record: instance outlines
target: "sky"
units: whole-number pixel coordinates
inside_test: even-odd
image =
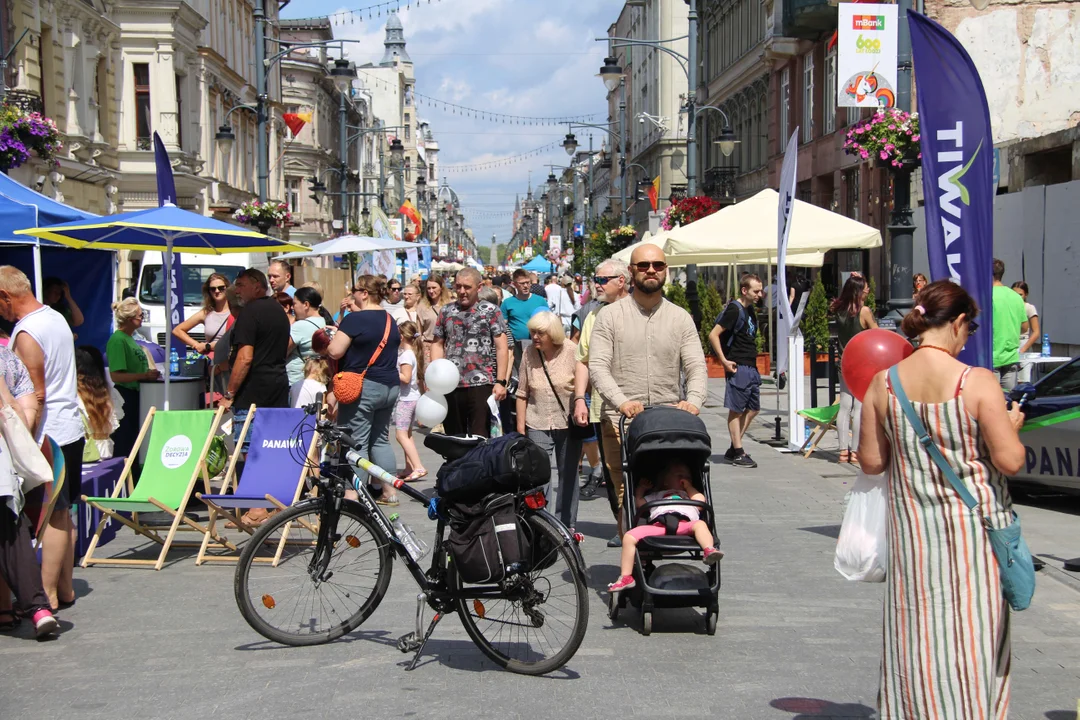
[[[377,62],[382,58],[387,8],[399,7],[408,51],[413,61],[417,93],[481,111],[531,117],[594,116],[590,122],[604,123],[607,115],[605,88],[596,75],[606,54],[606,44],[593,38],[604,37],[623,5],[622,0],[417,0],[376,4],[379,0],[363,0],[344,4],[339,0],[294,0],[282,12],[282,18],[332,16],[334,37],[361,40],[347,45],[349,59],[358,63]],[[472,118],[423,103],[417,108],[421,118],[428,121],[439,144],[440,184],[445,179],[461,198],[463,211],[480,247],[488,247],[493,234],[501,244],[510,240],[515,194],[524,196],[531,176],[533,187],[547,179],[547,164],[565,165],[568,157],[560,145],[566,125],[517,125]],[[521,155],[554,142],[555,146],[527,159],[485,170],[451,171],[449,165],[481,163]],[[581,146],[588,146],[588,129],[574,131]],[[594,146],[599,148],[606,135],[595,130]],[[337,14],[368,7],[363,13]]]

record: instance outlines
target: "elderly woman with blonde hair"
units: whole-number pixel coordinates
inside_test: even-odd
[[[533,440],[551,456],[552,475],[558,477],[556,512],[566,527],[575,527],[579,499],[578,466],[581,454],[581,443],[568,423],[568,416],[573,404],[576,344],[566,338],[561,319],[552,312],[538,311],[526,323],[533,345],[524,352],[519,371],[519,385],[517,393],[517,431]]]
[[[139,431],[140,413],[140,381],[157,380],[161,373],[155,368],[151,368],[146,354],[132,336],[143,324],[142,310],[135,298],[128,298],[112,305],[117,329],[106,343],[106,358],[110,376],[117,391],[123,399],[124,413],[112,437],[114,444],[113,457],[127,457],[131,452]]]

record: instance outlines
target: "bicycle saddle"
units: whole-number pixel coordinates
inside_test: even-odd
[[[438,454],[448,461],[456,460],[462,457],[474,448],[486,442],[486,438],[474,435],[454,436],[435,433],[430,433],[424,441],[424,445]]]

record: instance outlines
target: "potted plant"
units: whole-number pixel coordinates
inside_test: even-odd
[[[771,370],[771,354],[766,351],[766,339],[762,333],[759,323],[755,338],[756,352],[757,350],[756,360],[756,364],[759,374],[763,377],[768,376]]]
[[[256,227],[265,234],[272,226],[283,226],[292,220],[287,204],[273,201],[263,202],[254,200],[243,203],[234,213],[233,217],[238,222],[251,225]]]
[[[636,239],[637,233],[632,225],[625,225],[621,226],[617,226],[611,229],[608,234],[608,241],[613,245],[617,247],[625,247],[633,243]]]
[[[50,162],[63,145],[54,121],[36,112],[27,112],[20,108],[12,105],[2,105],[0,109],[0,171],[6,172],[22,165],[29,159],[31,150],[43,160]]]
[[[847,154],[855,155],[864,160],[873,159],[880,165],[893,169],[912,169],[921,161],[919,125],[917,113],[910,113],[894,108],[880,110],[868,119],[858,122],[847,131],[843,148]]]
[[[670,230],[677,226],[684,226],[701,219],[718,211],[721,207],[720,203],[708,196],[695,196],[678,200],[667,208],[661,221],[661,227],[665,230]]]
[[[828,325],[828,298],[819,273],[811,290],[800,326],[806,342],[806,353],[814,352],[818,355],[817,359],[827,361],[828,344],[830,335]],[[809,355],[805,359],[804,372],[809,373]]]
[[[709,342],[709,336],[718,317],[724,309],[723,299],[716,287],[710,284],[701,284],[699,291],[699,304],[702,320],[699,335],[706,361],[709,377],[724,377],[725,373]]]

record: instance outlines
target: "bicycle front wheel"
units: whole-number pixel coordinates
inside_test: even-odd
[[[242,615],[252,628],[268,639],[290,646],[314,645],[331,641],[357,628],[376,609],[386,592],[392,573],[391,549],[359,506],[347,502],[343,504],[334,527],[323,527],[323,522],[333,522],[323,514],[323,498],[303,502],[281,512],[266,521],[247,543],[240,557],[235,578],[235,597]]]
[[[530,514],[523,525],[533,554],[532,571],[508,579],[506,597],[458,600],[458,610],[466,632],[482,652],[494,662],[512,672],[530,675],[542,675],[564,666],[576,652],[584,637],[588,621],[588,601],[585,577],[574,551],[546,518]],[[451,586],[460,590],[461,583],[451,564]]]

